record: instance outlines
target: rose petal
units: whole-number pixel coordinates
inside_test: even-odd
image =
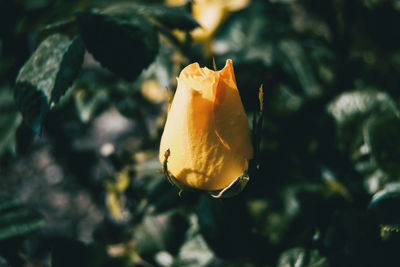
[[[220,72],[220,76],[219,83],[217,87],[216,98],[214,102],[214,117],[216,132],[217,135],[225,147],[231,151],[238,153],[250,160],[253,156],[253,151],[247,117],[237,88],[233,68],[232,60],[227,60],[225,67]]]

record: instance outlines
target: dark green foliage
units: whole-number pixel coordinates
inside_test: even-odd
[[[79,33],[79,30],[77,25],[76,20],[64,20],[66,21],[62,21],[47,25],[42,27],[36,31],[34,39],[33,44],[34,49],[36,49],[44,39],[53,34],[60,33],[67,36],[72,39],[73,37]]]
[[[28,152],[29,151],[34,140],[35,134],[35,132],[28,126],[24,123],[21,123],[17,129],[17,130],[15,134],[16,141],[15,139],[15,149],[17,153],[17,154],[22,155]]]
[[[277,45],[277,60],[288,73],[293,77],[300,86],[306,96],[311,97],[319,96],[322,92],[314,73],[311,65],[307,57],[306,52],[300,42],[296,40],[290,39],[285,39],[280,41]]]
[[[192,4],[165,7],[162,0],[140,1],[97,1],[91,0],[45,1],[6,1],[0,5],[0,188],[0,224],[0,266],[151,266],[174,267],[246,266],[309,267],[399,266],[398,252],[400,245],[399,187],[400,165],[399,77],[400,65],[399,3],[393,0],[314,0],[282,1],[253,0],[245,8],[232,12],[215,9],[217,0],[204,16],[212,20],[217,13],[223,18],[211,39],[199,41],[189,33],[201,25],[191,14]],[[228,58],[232,59],[239,91],[250,120],[254,118],[253,138],[256,156],[250,163],[248,184],[238,196],[226,199],[216,199],[201,191],[180,191],[163,177],[158,150],[167,110],[166,87],[173,94],[181,68],[195,61],[212,69],[213,56],[219,70]],[[263,108],[260,112],[258,92],[261,83],[264,89]]]
[[[153,215],[148,215],[144,217],[141,227],[137,228],[134,234],[138,244],[137,250],[142,256],[151,255],[159,251],[167,251],[176,255],[179,248],[183,241],[185,233],[188,227],[186,220],[180,215],[175,212],[166,212],[155,216]]]
[[[196,213],[198,217],[199,227],[202,234],[207,243],[218,256],[223,258],[240,257],[246,257],[252,253],[252,249],[257,250],[260,248],[250,246],[246,247],[239,246],[236,244],[250,244],[254,242],[249,225],[250,221],[242,218],[248,218],[249,216],[244,206],[245,204],[240,197],[238,197],[230,201],[220,200],[216,200],[208,196],[203,195],[200,199],[196,208]]]
[[[369,120],[365,130],[366,140],[367,144],[371,147],[372,156],[376,161],[379,166],[386,172],[390,175],[393,180],[397,180],[397,178],[400,174],[400,169],[397,163],[400,159],[400,148],[398,143],[392,140],[396,140],[400,131],[400,120],[397,114],[391,114],[386,114],[386,116],[382,116]]]
[[[26,63],[21,70],[17,78],[14,93],[17,106],[24,118],[24,120],[36,133],[40,133],[44,117],[48,111],[57,103],[59,99],[72,84],[78,75],[83,59],[84,49],[83,44],[79,36],[71,40],[66,36],[58,34],[54,34],[45,39]]]
[[[277,267],[293,267],[297,266],[312,267],[326,267],[330,266],[327,259],[319,255],[317,250],[309,250],[302,248],[293,248],[284,252],[280,257],[278,261]]]
[[[194,30],[193,29],[200,26],[197,22],[192,16],[190,12],[190,5],[189,3],[185,5],[173,7],[161,5],[148,5],[142,4],[134,6],[138,13],[142,14],[149,18],[154,20],[161,25],[171,29],[178,29],[186,31]]]
[[[43,218],[37,213],[29,209],[22,206],[15,201],[2,198],[0,201],[0,241],[28,234],[40,228],[43,223]]]
[[[17,112],[14,102],[12,92],[10,88],[0,88],[0,148],[0,156],[7,152],[14,143],[16,131],[18,127],[22,120],[21,116]]]
[[[89,52],[104,66],[108,68],[116,74],[130,81],[135,80],[145,67],[147,67],[154,59],[157,53],[159,44],[158,36],[149,22],[134,12],[126,14],[113,16],[89,11],[80,11],[75,13],[83,39]]]
[[[19,107],[21,113],[23,114],[25,123],[27,123],[36,133],[40,133],[40,132],[45,114],[49,107],[46,96],[43,92],[39,91],[35,87],[28,83],[24,82],[20,82],[16,88],[15,99],[16,97],[16,103]]]
[[[380,225],[400,225],[400,218],[398,213],[393,212],[399,205],[400,201],[400,197],[399,184],[397,183],[393,183],[387,185],[384,189],[376,193],[369,204],[368,208],[369,212],[373,219],[377,221]]]

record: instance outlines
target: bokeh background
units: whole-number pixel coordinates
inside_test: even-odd
[[[280,267],[399,266],[400,228],[400,123],[399,119],[400,35],[400,0],[212,0],[122,1],[2,0],[0,4],[0,266],[164,266],[275,266]],[[250,181],[242,193],[232,198],[215,200],[206,192],[179,192],[163,176],[158,158],[158,146],[168,107],[168,91],[173,95],[180,70],[194,61],[213,69],[213,58],[220,69],[228,58],[233,60],[237,83],[251,125],[253,116],[260,116],[258,90],[262,83],[264,88],[262,128],[255,143],[259,150],[251,166]]]

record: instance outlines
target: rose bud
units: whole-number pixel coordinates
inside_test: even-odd
[[[253,150],[247,117],[237,88],[233,67],[231,60],[227,60],[225,67],[219,71],[214,71],[207,68],[200,68],[199,63],[194,63],[184,68],[180,74],[176,92],[169,110],[160,146],[159,159],[167,168],[167,177],[171,176],[174,183],[181,187],[188,187],[206,190],[220,190],[228,187],[239,177],[246,173],[248,166],[248,162],[253,156]]]

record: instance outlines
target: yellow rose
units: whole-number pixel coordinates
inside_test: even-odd
[[[249,159],[253,158],[253,151],[247,117],[242,104],[237,87],[231,59],[227,61],[225,67],[219,71],[213,71],[205,67],[201,69],[198,63],[193,63],[182,70],[178,79],[178,86],[168,114],[160,145],[159,160],[163,163],[165,159],[165,153],[169,148],[170,154],[168,161],[168,171],[180,183],[186,186],[206,190],[219,190],[228,186],[247,169]]]
[[[201,26],[201,27],[195,29],[192,33],[193,38],[196,40],[205,42],[209,40],[215,32],[223,20],[231,13],[239,10],[244,8],[248,6],[251,0],[193,0],[192,11],[193,16],[196,20]],[[186,0],[165,0],[165,4],[173,6],[178,6],[183,5],[189,1]]]
[[[201,27],[195,29],[192,34],[195,40],[206,40],[214,34],[218,27],[225,18],[231,13],[238,10],[245,8],[249,4],[250,0],[198,0],[193,2],[192,12],[194,17]]]

